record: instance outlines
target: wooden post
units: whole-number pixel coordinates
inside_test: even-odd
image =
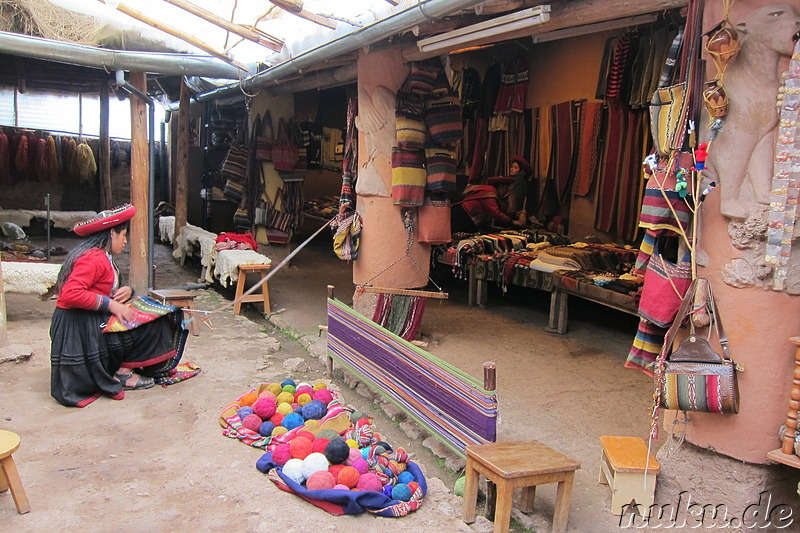
[[[332,357],[328,354],[327,361],[327,374],[329,378],[333,379],[333,361]],[[335,289],[334,285],[327,285],[327,299],[334,299]],[[328,323],[328,328],[330,325]],[[327,301],[326,304],[327,307]]]
[[[175,201],[175,219],[173,239],[173,244],[177,249],[180,232],[187,222],[188,198],[188,152],[189,148],[188,139],[190,119],[190,96],[188,88],[183,77],[181,79],[177,134],[175,140],[177,151],[175,163],[175,180],[176,184]]]
[[[138,211],[131,221],[128,239],[130,246],[130,285],[138,294],[148,294],[149,269],[150,261],[148,255],[148,214],[151,208],[148,194],[149,186],[149,160],[147,136],[147,103],[137,96],[129,98],[131,109],[131,201]],[[129,82],[134,87],[143,93],[147,93],[146,74],[142,72],[131,72]]]
[[[3,274],[2,273],[2,260],[0,257],[0,347],[7,345],[7,319],[5,298]]]
[[[101,210],[110,209],[114,206],[112,194],[111,177],[109,122],[110,113],[109,108],[109,88],[107,84],[101,84],[99,88],[100,96],[99,102],[100,104],[99,121],[100,125],[99,138],[100,142],[99,153],[99,170],[101,190]]]
[[[497,496],[497,485],[487,479],[486,484],[486,510],[485,515],[488,519],[493,520],[495,515]],[[492,391],[496,390],[496,364],[493,362],[486,362],[483,367],[484,369],[484,389],[488,391]]]

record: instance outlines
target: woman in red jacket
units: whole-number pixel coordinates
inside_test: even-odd
[[[83,407],[104,394],[122,400],[125,390],[147,389],[155,385],[153,376],[175,367],[180,359],[186,336],[180,309],[128,331],[105,333],[101,330],[112,314],[122,321],[129,321],[135,317],[135,311],[126,303],[134,296],[130,286],[121,286],[119,272],[111,257],[122,252],[127,242],[128,222],[135,212],[133,205],[126,204],[77,225],[72,231],[87,238],[70,252],[60,270],[57,285],[58,299],[51,323],[51,395],[63,405]],[[140,374],[133,373],[133,369],[139,369]]]
[[[515,178],[498,176],[489,178],[486,185],[470,185],[465,188],[462,201],[453,205],[451,211],[451,229],[453,233],[459,232],[472,233],[487,229],[493,224],[504,226],[524,226],[524,222],[513,218],[503,210],[502,206],[508,193],[509,186],[514,182]]]

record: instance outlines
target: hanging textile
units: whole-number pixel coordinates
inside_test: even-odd
[[[426,298],[417,296],[410,296],[393,294],[379,293],[375,312],[372,320],[396,335],[408,341],[415,338],[421,324],[425,306]]]
[[[625,66],[627,61],[630,48],[631,40],[631,35],[627,33],[617,38],[614,44],[609,74],[608,73],[607,85],[605,93],[605,100],[610,102],[618,100],[621,94],[624,81]]]
[[[9,153],[9,142],[7,134],[0,129],[0,184],[10,184],[12,180],[10,168]]]
[[[620,170],[620,192],[618,196],[616,225],[617,235],[625,241],[632,241],[636,239],[638,217],[641,204],[643,185],[642,181],[641,162],[645,158],[644,146],[647,129],[645,128],[646,112],[641,110],[629,110],[626,114],[626,132],[622,163]]]
[[[494,108],[494,113],[500,114],[521,113],[525,108],[525,103],[528,87],[528,63],[526,59],[518,56],[512,60],[506,62],[502,67],[501,85],[500,86]]]
[[[356,165],[357,157],[356,150],[357,142],[355,126],[355,118],[357,106],[357,99],[352,97],[348,99],[346,118],[346,126],[343,151],[342,167],[343,173],[342,187],[340,192],[339,213],[342,214],[355,209],[356,199],[353,193],[353,188],[356,175]]]
[[[573,101],[567,101],[552,106],[554,134],[554,147],[552,175],[556,182],[558,197],[564,202],[569,186],[570,180],[573,175],[573,167],[575,152],[575,126],[576,120],[575,113],[577,104]]]
[[[45,178],[51,183],[56,183],[58,179],[60,169],[59,166],[58,156],[55,139],[52,135],[48,135],[46,143],[46,157],[47,161],[46,165],[48,172],[48,176]]]
[[[626,359],[625,367],[640,370],[652,377],[654,373],[653,366],[657,357],[661,350],[667,330],[667,328],[661,328],[643,319],[640,319],[639,325],[630,351]]]
[[[625,110],[617,106],[610,106],[607,115],[608,119],[604,136],[606,140],[600,166],[597,208],[595,220],[595,229],[610,233],[613,229],[620,184],[620,170],[623,166],[625,139]]]
[[[590,191],[595,176],[598,162],[600,133],[603,114],[603,104],[599,102],[585,102],[580,105],[579,138],[577,149],[577,160],[572,193],[578,196],[586,196]]]

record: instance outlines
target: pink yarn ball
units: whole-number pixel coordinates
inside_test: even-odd
[[[300,395],[306,393],[310,395],[312,395],[314,391],[312,387],[309,385],[299,385],[295,392],[295,398],[296,398]]]
[[[381,492],[383,487],[381,481],[376,474],[369,472],[360,476],[357,483],[356,488],[363,491],[372,491]]]
[[[327,406],[333,399],[331,392],[327,389],[321,389],[315,392],[314,391],[312,398],[321,402]]]
[[[317,452],[324,453],[325,448],[330,441],[327,439],[322,438],[318,438],[313,441],[312,446],[312,451]]]
[[[346,485],[338,484],[334,486],[333,489],[338,490],[349,490],[349,489]]]
[[[272,415],[269,419],[269,421],[273,423],[276,427],[282,425],[282,420],[283,422],[284,415],[276,412],[276,413]]]
[[[272,454],[272,458],[273,462],[281,466],[283,466],[289,459],[293,458],[291,453],[290,444],[280,444],[273,450]]]
[[[257,414],[250,414],[245,417],[242,421],[242,425],[246,428],[256,432],[258,432],[261,425],[263,421]]]
[[[309,490],[321,490],[332,489],[335,484],[334,476],[324,469],[313,473],[306,481],[306,488]]]
[[[276,395],[272,392],[268,390],[265,390],[258,394],[258,399],[261,399],[268,398],[272,399],[273,403],[277,403],[276,400]]]
[[[360,450],[356,448],[350,448],[349,453],[349,457],[345,460],[344,465],[352,466],[353,462],[359,459],[363,459],[363,457]]]
[[[268,397],[264,397],[257,400],[252,406],[254,414],[257,414],[260,418],[265,419],[269,419],[276,411],[276,404],[274,400]]]
[[[308,439],[308,440],[313,442],[316,438],[314,434],[310,431],[306,430],[301,430],[296,433],[295,437],[303,437]]]
[[[351,466],[357,470],[361,474],[365,474],[369,472],[369,466],[366,460],[361,458],[353,462]]]

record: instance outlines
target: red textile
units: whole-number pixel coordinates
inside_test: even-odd
[[[464,198],[461,203],[462,208],[466,211],[475,224],[479,226],[490,217],[497,221],[507,225],[510,224],[512,219],[500,209],[496,189],[490,185],[473,185],[466,188],[464,192]]]
[[[230,241],[241,244],[249,245],[251,250],[257,250],[258,246],[251,233],[232,233],[224,232],[219,234],[216,239],[216,243],[225,243],[226,241]],[[245,248],[241,248],[237,247],[237,249],[247,249]]]
[[[93,248],[81,255],[75,262],[72,271],[59,293],[56,306],[63,309],[77,308],[89,310],[99,310],[111,293],[115,279],[115,272],[110,260],[104,251],[98,248]]]

